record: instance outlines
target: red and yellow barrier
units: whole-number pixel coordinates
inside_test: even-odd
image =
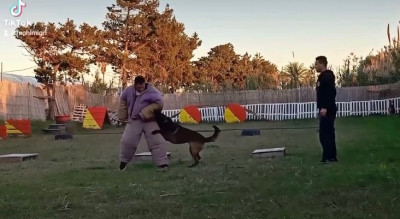
[[[197,107],[193,106],[188,106],[181,110],[181,111],[179,115],[179,120],[181,123],[198,124],[201,122],[202,118],[200,110]]]
[[[90,129],[102,129],[104,124],[105,118],[108,116],[106,107],[92,107],[87,109],[85,114],[85,118],[83,122],[83,128]]]
[[[6,120],[5,123],[6,131],[7,135],[24,135],[28,137],[32,136],[31,125],[31,123],[29,119],[25,119],[23,120]]]
[[[226,106],[225,113],[225,121],[228,123],[232,123],[245,122],[247,117],[246,110],[244,107],[238,104],[230,104]]]
[[[7,137],[6,126],[4,125],[0,125],[0,139],[1,139],[5,140]]]

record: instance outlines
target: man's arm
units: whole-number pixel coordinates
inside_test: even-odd
[[[164,104],[163,95],[161,92],[156,89],[155,89],[151,95],[151,99],[150,97],[152,103],[155,103],[163,105]]]
[[[149,93],[149,102],[150,104],[141,111],[139,115],[144,120],[149,120],[154,118],[154,112],[157,111],[162,111],[164,103],[162,93],[155,89],[150,95]]]
[[[326,109],[330,108],[334,105],[335,101],[335,78],[333,74],[334,73],[330,74],[327,74],[322,77],[320,82],[321,84],[321,90],[322,94],[321,103],[321,107],[322,109]]]
[[[128,120],[128,109],[127,96],[129,88],[128,86],[127,90],[126,88],[121,95],[119,105],[117,115],[118,113],[118,119],[122,122]]]

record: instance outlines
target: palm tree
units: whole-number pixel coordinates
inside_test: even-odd
[[[282,78],[288,78],[286,79],[290,80],[290,88],[297,88],[301,86],[304,79],[306,77],[309,70],[306,68],[305,68],[303,63],[293,62],[289,62],[289,64],[284,67],[282,74]]]
[[[304,76],[302,81],[302,85],[306,86],[315,87],[316,81],[316,73],[315,64],[312,64],[309,68]]]

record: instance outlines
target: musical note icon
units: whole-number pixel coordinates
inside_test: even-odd
[[[26,3],[22,2],[22,0],[18,0],[18,1],[17,5],[15,5],[10,8],[10,12],[12,16],[16,17],[20,17],[18,16],[22,15],[23,9],[21,8],[26,7]]]

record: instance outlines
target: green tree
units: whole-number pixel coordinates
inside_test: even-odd
[[[21,26],[17,28],[17,32],[34,31],[46,34],[42,35],[38,35],[30,34],[24,35],[16,34],[15,37],[22,42],[22,45],[31,56],[38,67],[35,71],[37,80],[46,84],[48,96],[53,95],[53,97],[49,99],[49,105],[48,118],[52,118],[53,106],[51,99],[54,99],[54,95],[53,85],[58,81],[66,81],[67,79],[78,79],[81,73],[87,73],[89,70],[88,66],[89,62],[85,55],[85,42],[82,38],[80,30],[78,30],[72,20],[68,20],[65,24],[60,24],[58,28],[54,23],[46,24],[42,22],[34,23],[28,26]],[[49,91],[53,89],[53,93]]]
[[[231,90],[240,90],[249,89],[253,90],[258,89],[276,89],[279,83],[279,73],[277,66],[266,60],[258,53],[253,57],[247,53],[243,55],[236,54],[236,53],[232,44],[228,43],[214,47],[208,54],[208,56],[202,57],[197,61],[194,62],[195,69],[194,74],[196,81],[196,86],[201,87],[206,90],[211,89],[212,91]]]
[[[256,53],[251,62],[252,64],[252,71],[257,81],[258,90],[259,89],[275,89],[278,87],[279,83],[279,71],[276,65],[264,59],[264,58],[260,53]]]
[[[250,62],[251,68],[247,68],[246,88],[251,90],[258,89],[276,89],[279,84],[279,72],[277,66],[266,60],[263,57],[260,53],[256,53]]]
[[[391,36],[390,27],[388,24],[387,29],[388,45],[381,49],[374,55],[370,53],[365,59],[360,59],[360,66],[357,77],[357,80],[360,85],[364,85],[369,84],[374,85],[381,84],[392,83],[396,82],[400,80],[400,26],[397,27],[397,36],[393,38]]]
[[[157,86],[166,89],[172,92],[182,87],[186,87],[191,85],[193,81],[192,66],[190,61],[193,57],[193,51],[202,44],[195,32],[191,37],[185,34],[185,28],[183,24],[177,21],[171,8],[167,5],[164,11],[158,12],[159,0],[137,0],[133,1],[121,0],[117,0],[115,4],[108,8],[107,20],[103,24],[105,31],[104,38],[107,45],[99,46],[106,47],[111,53],[105,56],[113,68],[115,72],[121,74],[122,82],[122,87],[125,88],[129,79],[139,74],[143,75]]]
[[[360,58],[355,55],[353,54],[355,53],[351,53],[344,61],[344,65],[339,69],[339,76],[338,83],[343,87],[358,86],[357,76],[359,71],[360,61],[359,63]]]
[[[148,80],[153,82],[156,86],[161,87],[170,92],[174,93],[177,89],[191,86],[193,82],[193,71],[191,60],[194,56],[193,51],[201,45],[198,35],[195,32],[190,38],[185,32],[185,28],[183,24],[177,21],[173,14],[173,10],[167,5],[164,11],[160,13],[157,12],[154,21],[154,30],[156,34],[152,42],[149,46],[143,47],[137,51],[137,57],[135,60],[136,72],[146,76]]]
[[[302,80],[301,85],[304,86],[315,87],[316,83],[316,73],[315,64],[312,64],[304,75]]]
[[[213,47],[209,53],[208,51],[208,56],[202,57],[197,61],[193,62],[197,68],[195,75],[196,79],[197,78],[196,82],[201,84],[210,83],[212,91],[226,90],[232,87],[232,85],[235,81],[234,73],[235,69],[235,65],[239,62],[240,56],[235,53],[233,45],[230,43]]]
[[[103,82],[101,78],[100,77],[100,71],[96,71],[95,75],[94,80],[91,85],[90,88],[90,92],[97,94],[106,94],[107,88],[107,84]]]
[[[108,12],[106,16],[106,20],[103,24],[104,30],[104,39],[108,45],[107,48],[110,48],[112,56],[108,57],[108,61],[112,66],[114,71],[121,75],[123,89],[127,87],[128,79],[134,75],[137,68],[134,61],[137,57],[138,50],[150,44],[156,35],[154,23],[156,19],[157,15],[156,11],[159,4],[157,0],[137,0],[133,1],[123,0],[117,0],[115,4],[107,8]]]
[[[304,79],[309,71],[305,68],[303,63],[293,62],[288,63],[283,69],[283,72],[281,72],[281,79],[287,81],[288,81],[286,86],[290,88],[296,88],[300,87],[303,83]]]

